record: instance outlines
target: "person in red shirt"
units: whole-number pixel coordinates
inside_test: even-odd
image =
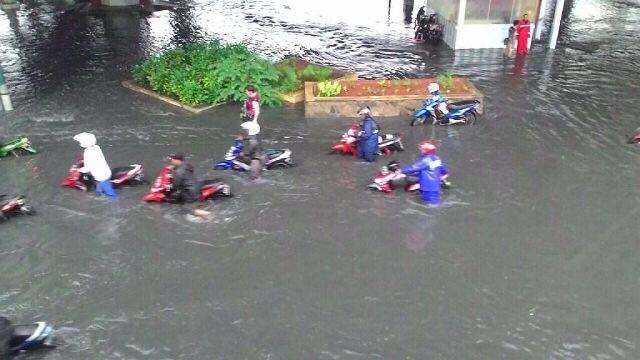
[[[528,43],[530,35],[530,31],[531,25],[528,19],[528,14],[524,13],[521,19],[516,27],[517,39],[517,51],[516,51],[518,55],[524,55],[528,54]]]
[[[248,85],[246,88],[246,97],[245,102],[243,108],[243,112],[242,116],[243,122],[248,121],[253,121],[257,122],[260,112],[260,97],[257,91],[254,86]]]

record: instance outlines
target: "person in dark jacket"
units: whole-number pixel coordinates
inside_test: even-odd
[[[442,183],[445,182],[448,176],[448,168],[440,159],[436,154],[436,146],[428,141],[424,141],[417,146],[422,155],[412,165],[402,168],[401,172],[406,175],[417,175],[419,178],[421,197],[430,205],[436,205],[440,204]]]
[[[176,153],[169,155],[170,164],[174,167],[172,175],[172,182],[171,191],[168,198],[170,202],[182,204],[190,204],[195,203],[198,201],[200,194],[200,184],[195,176],[193,166],[185,161],[184,153]],[[198,204],[190,207],[190,210],[194,215],[203,217],[208,215],[210,213],[200,208]]]
[[[379,129],[378,125],[371,116],[371,112],[370,107],[366,106],[357,111],[360,118],[360,131],[358,139],[358,145],[359,157],[368,162],[375,162],[378,151],[378,144],[379,140],[378,137]]]

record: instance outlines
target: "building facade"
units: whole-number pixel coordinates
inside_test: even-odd
[[[534,29],[538,16],[539,0],[427,0],[427,8],[434,12],[438,13],[440,23],[444,25],[444,40],[452,49],[495,48],[504,48],[504,40],[507,36],[509,27],[513,24],[513,21],[521,18],[523,14],[527,13],[531,24],[531,33],[533,38]]]

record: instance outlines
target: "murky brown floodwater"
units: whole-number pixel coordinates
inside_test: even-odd
[[[0,138],[27,133],[41,152],[36,156],[0,160],[0,192],[25,192],[39,211],[39,216],[16,218],[0,226],[0,312],[17,320],[48,319],[57,325],[68,344],[55,351],[20,358],[76,359],[640,359],[640,254],[638,228],[640,197],[640,148],[624,145],[628,133],[639,125],[640,2],[575,0],[554,54],[538,46],[524,62],[504,62],[500,50],[466,51],[415,47],[409,40],[413,29],[404,25],[402,2],[370,1],[181,1],[185,8],[146,17],[121,12],[89,18],[62,12],[64,3],[26,1],[17,13],[0,13],[0,55],[17,111],[0,117]],[[300,167],[267,173],[261,183],[251,184],[242,174],[222,173],[238,196],[215,205],[211,222],[191,223],[174,207],[141,203],[146,187],[123,188],[121,200],[114,203],[57,185],[80,152],[71,137],[82,130],[95,132],[112,166],[141,161],[152,179],[160,169],[164,153],[187,151],[201,178],[220,176],[210,166],[224,154],[238,128],[237,105],[225,106],[196,117],[119,87],[135,62],[169,45],[216,36],[228,41],[243,41],[271,58],[293,55],[354,70],[367,77],[423,75],[446,69],[469,76],[486,95],[486,114],[477,127],[409,128],[407,119],[384,119],[384,129],[403,133],[409,150],[397,156],[403,164],[414,158],[413,145],[424,138],[437,138],[456,185],[445,197],[444,206],[433,210],[405,193],[384,196],[364,190],[377,167],[326,153],[350,119],[304,119],[302,108],[270,109],[263,116],[263,134],[272,147],[290,147]]]

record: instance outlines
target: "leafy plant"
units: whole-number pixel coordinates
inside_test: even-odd
[[[449,90],[453,88],[453,77],[451,73],[447,71],[445,71],[437,76],[437,81],[442,88],[446,90]]]
[[[333,74],[333,70],[327,67],[310,64],[304,69],[300,75],[303,81],[313,81],[322,82],[331,79]]]
[[[321,97],[325,97],[336,96],[340,94],[342,90],[341,84],[337,81],[322,81],[317,84],[318,95]]]
[[[283,74],[272,63],[240,44],[223,44],[218,41],[203,42],[167,50],[159,55],[153,56],[133,68],[132,74],[135,81],[157,92],[177,99],[190,105],[213,104],[231,101],[240,101],[244,99],[246,86],[252,84],[260,92],[262,103],[269,106],[281,104],[279,93],[296,85],[297,78],[288,70]]]
[[[284,93],[288,93],[296,91],[302,89],[302,82],[299,78],[297,73],[295,67],[291,65],[287,65],[279,67],[280,75],[280,91]]]

